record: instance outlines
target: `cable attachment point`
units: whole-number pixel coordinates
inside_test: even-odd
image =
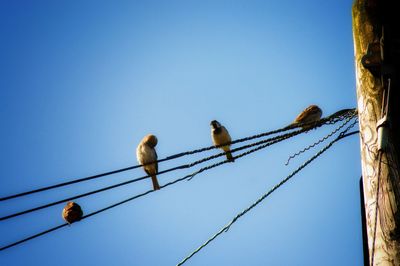
[[[386,114],[384,117],[379,120],[378,120],[376,128],[377,128],[378,140],[378,151],[385,151],[387,147],[388,141],[388,133],[390,124],[390,120],[388,116]]]
[[[384,90],[384,94],[382,98],[382,118],[377,121],[376,130],[377,130],[378,140],[378,151],[386,151],[388,144],[389,131],[391,124],[390,118],[389,115],[389,103],[390,97],[391,79],[388,79],[387,92],[386,94],[386,90]]]
[[[364,67],[370,71],[372,75],[376,77],[381,75],[381,69],[383,61],[381,55],[381,43],[379,42],[373,42],[368,44],[367,50],[366,54],[362,57],[361,62]]]

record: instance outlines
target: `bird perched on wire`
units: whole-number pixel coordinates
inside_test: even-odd
[[[157,154],[155,148],[158,142],[157,137],[151,134],[147,134],[141,141],[137,147],[136,152],[137,159],[139,163],[143,165],[144,170],[147,174],[151,176],[152,181],[154,190],[159,190],[160,188],[156,175],[157,175],[158,171]]]
[[[231,138],[227,129],[223,126],[218,122],[218,121],[214,120],[210,122],[211,130],[211,135],[213,143],[216,146],[231,142]],[[227,158],[230,162],[234,162],[234,159],[230,151],[230,144],[226,145],[219,147],[226,152],[226,156]]]
[[[62,216],[65,221],[69,224],[73,223],[77,221],[80,221],[83,215],[83,212],[81,208],[77,203],[71,201],[67,203],[62,212]]]
[[[322,110],[316,105],[311,105],[304,110],[297,116],[292,124],[306,124],[319,121],[322,115]],[[302,126],[303,129],[313,127],[309,125],[305,126]]]

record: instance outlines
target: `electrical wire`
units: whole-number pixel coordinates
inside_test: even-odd
[[[348,128],[341,132],[339,136],[332,141],[294,171],[257,200],[247,208],[237,215],[225,226],[219,231],[210,238],[194,251],[177,264],[177,266],[183,265],[186,262],[202,249],[224,232],[227,232],[234,223],[240,218],[260,203],[264,200],[276,190],[288,181],[295,175],[332,146],[336,142],[346,137],[359,133],[359,131],[356,131],[346,134],[347,131],[354,126],[357,120],[352,124]]]
[[[202,168],[190,174],[161,186],[163,188],[185,180],[191,180],[195,176],[200,173],[231,161],[225,160]],[[82,219],[86,219],[87,218],[105,211],[125,203],[141,197],[154,192],[154,190],[150,190],[143,193],[134,196],[101,209],[84,216]],[[69,224],[65,223],[26,238],[2,247],[0,247],[0,251],[2,251],[9,248],[30,240],[46,234],[59,229]],[[264,142],[264,144],[260,144],[256,147],[252,149],[233,157],[237,159],[250,154],[254,152],[274,144],[282,140],[278,135],[274,140],[265,143],[265,140],[260,142]],[[343,131],[339,137],[343,138],[349,135],[357,133],[358,132],[353,132],[342,136]],[[354,111],[353,113],[350,117],[355,117]],[[303,132],[303,130],[298,130],[299,133]],[[253,145],[255,143],[247,145],[245,146]],[[290,134],[294,134],[297,132],[293,132]],[[352,124],[353,127],[356,122]],[[284,135],[289,135],[288,133]],[[241,148],[240,146],[237,150]],[[224,153],[220,153],[223,155]]]
[[[264,137],[270,135],[279,133],[297,128],[302,126],[313,125],[315,124],[316,128],[325,124],[333,124],[343,119],[352,115],[356,112],[356,109],[343,109],[327,117],[322,119],[316,123],[294,124],[278,129],[235,140],[231,142],[222,144],[217,146],[210,146],[203,148],[193,150],[184,152],[178,153],[156,161],[158,163],[171,160],[185,156],[194,154],[206,151],[224,146],[230,144],[234,144],[247,141],[258,138]],[[90,180],[131,170],[141,167],[142,165],[138,164],[138,165],[131,166],[111,171],[89,176],[81,178],[44,187],[11,195],[0,198],[0,202],[3,201],[32,194],[41,192],[73,184]],[[155,162],[151,162],[150,164]]]
[[[230,162],[229,160],[224,160],[202,168],[192,173],[161,186],[159,188],[164,188],[185,180],[190,180],[198,174],[211,169]],[[81,221],[82,220],[118,206],[133,200],[154,192],[156,190],[150,190],[131,197],[124,200],[108,206],[86,215],[82,217]],[[54,231],[64,227],[69,223],[65,223],[49,229],[15,242],[2,247],[0,247],[0,251],[2,251],[25,242]],[[274,144],[280,141],[280,138],[275,140],[258,146],[252,149],[242,153],[234,157],[236,159],[246,156],[252,153]]]
[[[350,120],[348,118],[345,123],[343,123],[340,125],[334,130],[327,135],[310,145],[295,153],[290,156],[285,164],[286,165],[288,165],[290,163],[291,159],[293,159],[303,153],[304,153],[314,147],[328,139],[342,129]]]
[[[122,186],[130,184],[150,177],[149,174],[141,177],[134,179],[126,181],[113,185],[81,194],[66,198],[53,202],[36,207],[15,213],[1,217],[0,216],[0,221],[6,220],[12,218],[25,214],[36,211],[46,208],[69,201],[98,193],[105,191]],[[295,131],[263,140],[250,144],[239,147],[231,150],[232,153],[245,149],[271,142],[275,143],[289,138],[304,132],[307,130],[301,129],[296,131]],[[201,163],[226,155],[226,152],[222,152],[215,155],[209,156],[205,158],[196,161],[192,163],[186,164],[168,169],[158,172],[158,175],[164,174],[173,171],[181,169],[185,169],[190,168]]]

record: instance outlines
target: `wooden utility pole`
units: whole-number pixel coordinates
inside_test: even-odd
[[[400,12],[396,13],[395,1],[385,0],[354,0],[352,13],[353,17],[353,31],[355,54],[356,79],[361,149],[362,179],[364,199],[366,237],[368,254],[363,254],[369,258],[365,261],[370,265],[400,265],[400,198],[399,153],[400,133],[399,129],[400,111],[399,84],[398,79],[400,55],[400,36],[397,29],[400,24]]]

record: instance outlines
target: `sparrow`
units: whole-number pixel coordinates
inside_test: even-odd
[[[69,224],[71,224],[77,221],[80,221],[83,215],[83,212],[81,208],[77,203],[71,201],[67,203],[62,212],[62,216],[65,221]]]
[[[311,105],[304,110],[297,116],[292,124],[305,124],[319,121],[322,115],[322,110],[316,105]],[[305,128],[311,127],[309,126],[302,126],[303,130]]]
[[[151,176],[152,181],[154,190],[159,190],[160,188],[158,181],[156,176],[158,172],[157,154],[155,148],[158,141],[155,135],[147,134],[141,141],[137,147],[136,152],[137,159],[139,163],[143,165],[144,170],[147,174]]]
[[[231,138],[227,129],[223,126],[218,122],[218,121],[214,120],[210,122],[211,130],[211,135],[214,146],[218,146],[225,143],[229,143],[231,142]],[[230,144],[226,145],[219,147],[226,152],[226,156],[229,162],[234,162],[234,159],[230,151]]]

